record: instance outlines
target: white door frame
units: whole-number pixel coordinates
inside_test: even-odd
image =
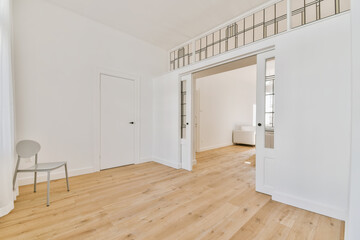
[[[193,69],[193,70],[188,71],[180,73],[178,79],[179,82],[178,87],[179,98],[178,99],[178,105],[179,107],[181,103],[180,92],[180,83],[183,77],[187,75],[191,74],[221,65],[231,62],[246,58],[252,56],[271,51],[275,50],[275,47],[276,46],[272,45],[267,47],[259,49],[255,51],[247,52],[249,53],[244,54],[221,61],[219,61],[213,64],[209,64],[205,66]],[[179,130],[179,150],[180,148],[179,155],[179,160],[180,158],[182,168],[184,169],[184,163],[182,162],[181,151],[181,142],[180,127]],[[194,132],[194,104],[193,104],[190,106],[191,108],[192,117],[191,115],[192,122],[191,127]],[[191,159],[191,162],[185,163],[185,166],[192,165],[193,163],[193,159]],[[179,122],[178,126],[182,125],[181,124],[181,121],[180,110],[179,113]],[[195,91],[194,87],[192,89],[191,96],[194,97]],[[196,81],[196,79],[192,78],[191,81],[192,86],[194,86],[194,81]],[[193,154],[195,157],[195,150],[196,149],[192,148]],[[192,138],[192,146],[194,146],[194,138]],[[194,101],[191,102],[194,103]]]
[[[101,161],[101,75],[106,75],[115,77],[120,78],[132,80],[134,81],[135,95],[135,111],[134,137],[135,141],[134,146],[135,150],[134,157],[135,164],[140,163],[140,125],[141,127],[140,118],[140,77],[135,75],[123,73],[117,70],[106,68],[97,68],[97,76],[94,82],[94,132],[94,157],[93,161],[94,171],[100,171]]]

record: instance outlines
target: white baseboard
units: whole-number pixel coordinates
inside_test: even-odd
[[[181,167],[181,163],[177,163],[175,162],[169,161],[155,157],[152,160],[155,162],[160,163],[160,164],[168,166],[176,169],[180,169]]]
[[[9,204],[1,208],[0,209],[0,217],[7,215],[14,207],[14,202],[10,202]]]
[[[345,221],[347,218],[348,212],[344,209],[340,209],[336,207],[329,205],[327,205],[317,202],[287,194],[279,192],[274,192],[272,196],[272,200],[279,202],[299,208],[313,212],[330,217]]]
[[[140,160],[135,164],[139,164],[153,161],[153,158],[151,157],[141,157]]]
[[[74,176],[82,175],[95,172],[97,171],[94,168],[90,167],[89,168],[75,169],[69,169],[68,171],[69,177]],[[34,176],[31,172],[31,176],[21,177],[22,174],[27,174],[25,173],[18,173],[18,185],[21,186],[31,184],[35,183],[34,182]],[[51,180],[53,180],[65,178],[65,174],[64,169],[63,167],[51,172]],[[37,175],[37,182],[43,182],[47,181],[47,173],[43,172],[39,172]]]
[[[205,151],[219,148],[233,145],[232,141],[231,143],[227,143],[215,145],[214,146],[202,147],[199,149],[199,152],[201,152]]]

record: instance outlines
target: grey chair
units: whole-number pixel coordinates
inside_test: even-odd
[[[18,171],[19,172],[34,172],[34,193],[36,190],[37,172],[47,172],[47,206],[51,205],[50,204],[50,171],[54,170],[63,166],[65,167],[65,171],[67,187],[67,191],[69,191],[69,185],[67,167],[67,162],[60,162],[42,163],[38,163],[38,153],[41,147],[39,143],[31,140],[23,140],[18,142],[16,146],[16,150],[18,157],[15,171],[13,179],[13,186],[14,190]],[[19,169],[20,158],[30,158],[32,157],[35,156],[35,165],[29,168],[25,169]]]

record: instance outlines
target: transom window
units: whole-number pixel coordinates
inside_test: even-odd
[[[278,34],[288,30],[288,1],[291,6],[289,13],[291,13],[291,28],[295,28],[316,21],[350,10],[350,0],[280,0],[280,1],[237,21],[230,24],[179,48],[170,53],[170,70],[174,70],[206,59],[246,45]]]

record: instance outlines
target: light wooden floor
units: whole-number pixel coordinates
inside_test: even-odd
[[[33,194],[31,185],[20,188],[20,195],[15,204],[15,209],[8,215],[0,219],[0,239],[152,239],[192,239],[237,239],[244,240],[251,239],[268,240],[289,239],[310,240],[314,239],[333,240],[343,239],[344,223],[340,221],[272,201],[269,196],[254,192],[255,170],[253,164],[246,164],[245,161],[253,161],[254,150],[248,147],[232,146],[198,154],[198,163],[193,172],[177,170],[155,163],[148,163],[118,168],[70,178],[70,192],[66,192],[66,185],[64,179],[51,182],[51,206],[46,208],[46,183],[38,184],[38,192]]]

